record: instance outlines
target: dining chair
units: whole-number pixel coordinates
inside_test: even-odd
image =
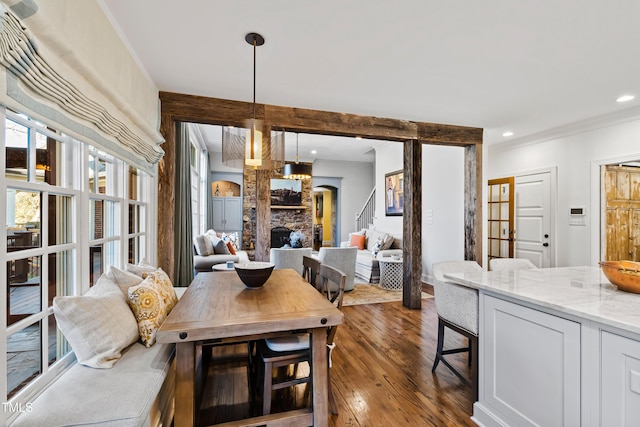
[[[432,368],[434,373],[440,361],[446,366],[458,377],[472,388],[473,401],[477,401],[478,391],[478,291],[446,281],[443,274],[482,271],[481,266],[474,261],[448,261],[433,264],[434,284],[434,296],[438,318],[438,333],[436,354]],[[468,363],[471,368],[471,381],[448,362],[443,356],[463,352],[469,352]],[[443,350],[444,341],[445,327],[462,335],[468,339],[468,347]]]
[[[310,256],[303,256],[303,272],[302,277],[308,282],[318,289],[319,289],[317,277],[321,264],[319,260]]]
[[[492,258],[489,262],[490,271],[507,271],[527,269],[535,269],[538,267],[528,259],[524,258]]]
[[[258,371],[262,384],[261,394],[263,415],[271,414],[272,392],[305,383],[311,383],[310,375],[299,378],[295,368],[293,376],[281,380],[277,375],[274,379],[273,373],[274,369],[310,361],[310,335],[306,333],[293,333],[289,335],[262,340],[257,343],[256,359],[260,364]],[[320,291],[325,297],[340,310],[342,306],[346,276],[343,272],[332,267],[325,265],[320,265],[317,276]],[[329,369],[332,364],[331,355],[335,345],[334,341],[338,326],[327,327],[327,347]],[[330,369],[327,374],[329,402],[332,413],[337,415],[337,406],[331,388]]]

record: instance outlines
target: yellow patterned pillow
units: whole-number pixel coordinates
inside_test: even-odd
[[[168,313],[167,307],[163,298],[159,287],[153,280],[145,279],[143,282],[128,289],[128,303],[138,324],[138,329],[141,341],[146,347],[150,347],[155,343],[157,331],[164,321]]]
[[[173,309],[178,300],[175,290],[171,281],[167,274],[160,268],[153,272],[147,273],[142,276],[147,280],[155,284],[159,290],[160,295],[167,309],[167,314]]]

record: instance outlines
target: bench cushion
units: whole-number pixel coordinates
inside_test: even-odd
[[[75,364],[58,378],[32,402],[32,411],[23,413],[15,420],[12,426],[118,426],[124,427],[148,425],[151,410],[170,369],[175,347],[173,344],[157,344],[150,348],[145,348],[141,343],[136,343],[124,350],[122,359],[110,369],[97,369]]]

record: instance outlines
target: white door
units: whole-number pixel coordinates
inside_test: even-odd
[[[515,258],[526,258],[532,261],[536,266],[541,268],[552,267],[551,247],[555,239],[551,234],[551,176],[549,172],[515,177],[515,216],[516,220],[515,229]]]

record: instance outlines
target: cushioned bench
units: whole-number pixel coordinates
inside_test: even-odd
[[[175,369],[174,355],[176,347],[172,344],[155,344],[150,349],[138,342],[133,344],[124,351],[121,359],[111,369],[95,369],[76,363],[59,377],[32,402],[31,411],[22,413],[11,425],[28,427],[39,426],[132,426],[171,426],[174,413]]]
[[[141,272],[147,268],[146,278],[111,267],[84,296],[55,297],[54,302],[54,313],[59,326],[74,349],[77,361],[41,391],[31,403],[30,410],[22,413],[14,420],[11,426],[96,426],[155,427],[172,425],[175,409],[175,345],[150,343],[148,348],[142,343],[150,338],[145,334],[138,336],[136,319],[127,305],[123,291],[127,291],[130,298],[142,288],[147,299],[152,298],[152,292],[162,289],[153,285],[165,274],[161,271],[146,265],[129,266],[130,270]],[[188,288],[174,288],[169,281],[168,285],[176,301]],[[132,328],[134,334],[133,339],[119,348],[120,338],[129,336]],[[153,307],[164,305],[166,301],[161,299]],[[159,293],[154,298],[161,298]]]

